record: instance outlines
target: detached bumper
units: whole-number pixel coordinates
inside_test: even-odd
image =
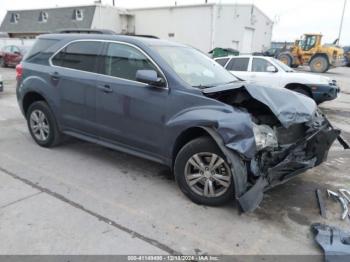
[[[241,207],[244,212],[253,210],[261,203],[263,196],[263,192],[292,178],[299,174],[324,162],[327,158],[329,149],[335,140],[340,137],[340,131],[331,126],[327,119],[321,118],[323,121],[322,125],[317,126],[317,122],[312,124],[306,133],[306,136],[295,143],[291,145],[283,147],[278,150],[272,151],[266,151],[258,153],[255,162],[257,171],[254,175],[258,178],[253,186],[246,192],[238,198]]]

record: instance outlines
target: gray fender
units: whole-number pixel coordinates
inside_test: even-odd
[[[246,193],[247,183],[247,171],[246,166],[242,158],[239,157],[238,154],[227,148],[224,143],[222,138],[220,136],[213,128],[207,127],[200,127],[202,128],[212,137],[226,157],[231,167],[234,182],[235,192],[235,198],[238,199],[245,191]]]

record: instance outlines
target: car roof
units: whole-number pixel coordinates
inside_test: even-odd
[[[137,36],[122,35],[104,34],[89,34],[75,33],[77,34],[71,33],[61,33],[57,34],[48,34],[40,35],[37,39],[53,39],[64,40],[68,42],[78,40],[87,40],[92,39],[97,40],[116,41],[120,41],[124,42],[138,45],[139,44],[144,44],[150,46],[180,46],[184,47],[187,46],[179,43],[166,40],[159,39],[147,37]]]

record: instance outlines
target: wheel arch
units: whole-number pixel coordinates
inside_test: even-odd
[[[173,148],[172,163],[171,168],[174,169],[174,165],[176,157],[178,153],[185,144],[192,140],[202,136],[206,136],[212,139],[216,143],[218,147],[226,157],[232,171],[235,193],[235,198],[237,199],[246,192],[248,183],[248,175],[246,166],[244,162],[239,153],[227,148],[224,143],[221,137],[213,128],[204,126],[194,126],[196,127],[191,127],[183,131],[177,138],[175,144]],[[241,165],[233,165],[233,162],[237,163],[238,160]]]
[[[43,101],[47,103],[48,103],[48,101],[45,97],[44,95],[39,92],[35,91],[28,91],[23,97],[22,102],[22,106],[24,115],[26,115],[29,108],[32,103],[39,101]]]
[[[182,147],[192,140],[204,136],[211,137],[209,133],[203,127],[199,126],[194,126],[188,128],[184,130],[179,134],[175,140],[175,141],[172,152],[172,163],[171,167],[173,170],[174,166],[175,160],[178,154]]]
[[[312,99],[313,97],[313,95],[311,89],[307,85],[295,82],[296,83],[288,83],[285,87],[285,88],[290,90],[293,91],[298,88],[301,88],[307,92]]]

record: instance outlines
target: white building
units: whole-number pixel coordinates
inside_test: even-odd
[[[270,46],[273,26],[273,21],[254,5],[232,4],[206,4],[202,5],[178,6],[149,8],[129,9],[130,13],[134,14],[135,24],[135,34],[141,34],[154,35],[164,39],[168,39],[188,44],[207,52],[216,47],[231,48],[238,50],[242,53],[249,53],[257,51],[262,51]]]
[[[207,4],[199,5],[145,8],[127,10],[109,6],[98,5],[67,7],[27,10],[12,10],[8,11],[0,27],[0,31],[8,33],[11,38],[33,38],[40,34],[52,32],[63,29],[108,29],[123,34],[153,35],[163,39],[168,39],[191,45],[205,52],[209,51],[215,47],[230,48],[236,49],[243,53],[250,53],[256,51],[262,51],[270,46],[273,24],[269,18],[254,5],[247,5]]]

